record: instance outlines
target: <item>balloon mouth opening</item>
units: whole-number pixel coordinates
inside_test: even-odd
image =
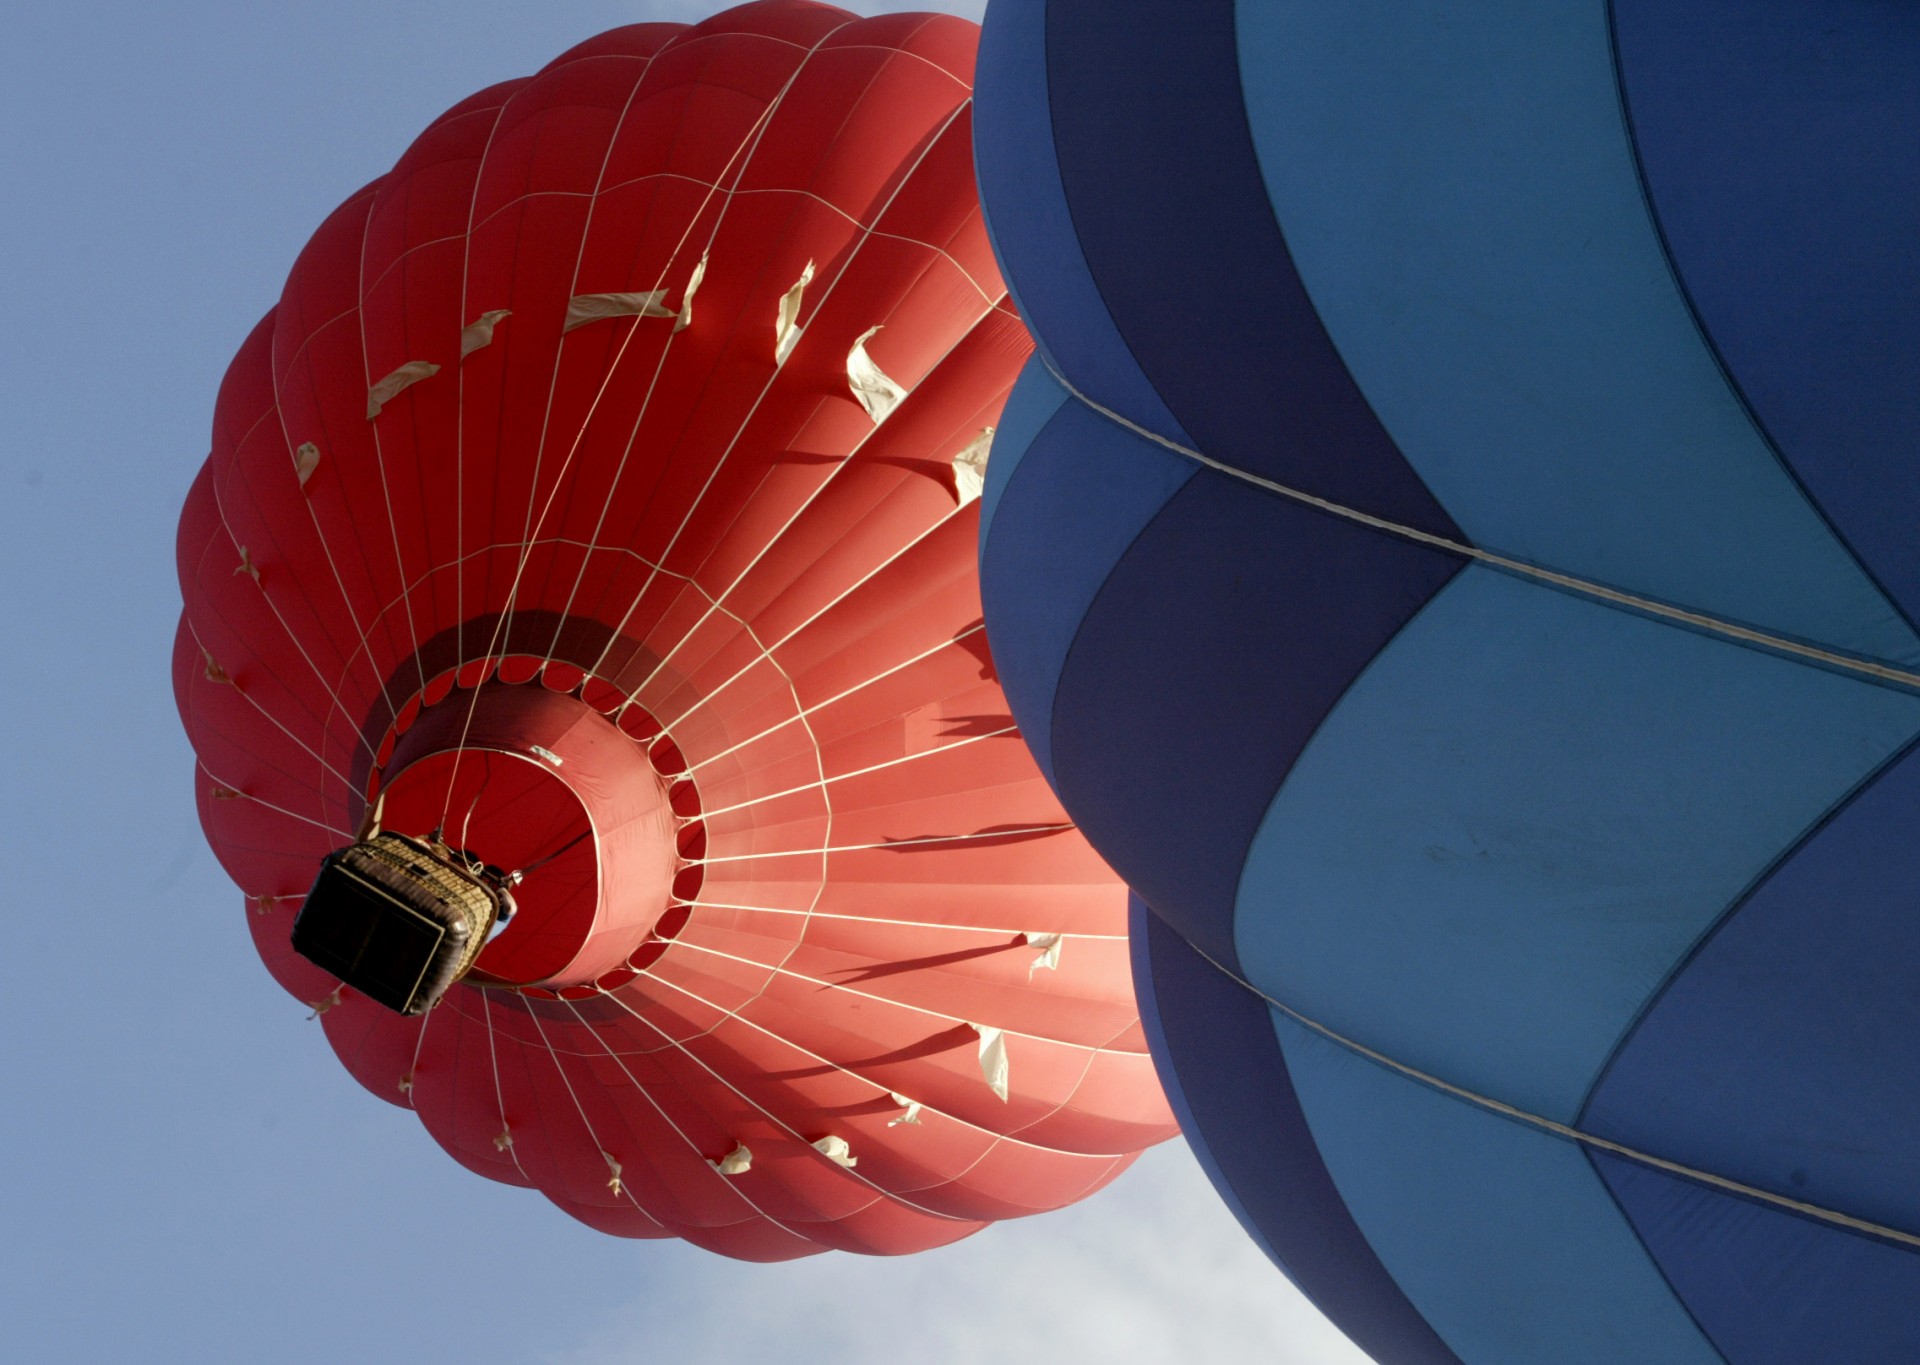
[[[541,995],[593,995],[633,978],[684,923],[701,875],[704,834],[695,786],[649,716],[605,715],[574,691],[562,692],[534,680],[508,681],[490,672],[443,689],[430,687],[406,706],[378,751],[383,761],[368,781],[368,823],[436,851],[453,871],[497,888],[497,912],[466,931],[478,935],[454,980]]]

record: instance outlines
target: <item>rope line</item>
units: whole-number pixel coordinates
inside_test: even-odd
[[[1674,1161],[1587,1132],[1461,1087],[1371,1048],[1310,1017],[1249,982],[1161,920],[1160,925],[1176,935],[1183,944],[1225,978],[1316,1035],[1356,1055],[1436,1091],[1537,1130],[1655,1169],[1854,1231],[1861,1232],[1920,1249],[1920,1235],[1815,1205]]]
[[[1559,572],[1366,513],[1232,466],[1144,427],[1085,394],[1059,371],[1045,353],[1036,351],[1048,372],[1071,397],[1093,412],[1145,440],[1214,471],[1332,515],[1516,575],[1569,590],[1606,603],[1623,606],[1729,638],[1909,689],[1920,690],[1920,674],[1810,645]]]

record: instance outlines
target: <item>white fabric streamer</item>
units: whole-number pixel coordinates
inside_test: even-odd
[[[781,299],[777,309],[775,365],[783,365],[800,338],[803,329],[798,326],[797,320],[805,289],[815,276],[816,263],[809,259],[798,280]]]
[[[427,361],[409,361],[376,383],[368,390],[367,419],[371,420],[377,417],[385,405],[410,386],[438,373],[442,367]]]
[[[851,348],[847,360],[847,371],[851,389],[876,425],[882,422],[906,396],[906,390],[882,371],[866,350],[865,343],[883,329],[876,325],[860,336]]]
[[[1009,1098],[1009,1064],[1004,1033],[1001,1028],[974,1024],[970,1026],[979,1034],[979,1062],[982,1073],[993,1093],[1004,1102]]]

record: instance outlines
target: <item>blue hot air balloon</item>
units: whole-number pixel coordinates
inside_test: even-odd
[[[981,517],[986,621],[1013,711],[1070,814],[1134,888],[1136,971],[1156,1055],[1195,1147],[1244,1225],[1306,1293],[1381,1362],[1541,1365],[1861,1365],[1920,1360],[1920,240],[1920,7],[1860,0],[1621,0],[1550,4],[1370,0],[992,0],[980,67],[976,154],[996,249],[1040,346],[1000,424]]]

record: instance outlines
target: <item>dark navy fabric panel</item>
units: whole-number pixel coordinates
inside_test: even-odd
[[[1001,498],[1029,448],[1068,397],[1036,355],[1024,367],[1004,407],[993,436],[984,479],[979,517],[979,547],[984,551]]]
[[[1046,0],[997,0],[986,17],[978,57],[973,125],[979,188],[991,238],[1006,281],[1041,350],[1084,391],[1107,406],[1164,435],[1191,444],[1118,335],[1081,254],[1065,200],[1051,131],[1045,52]]]
[[[1200,467],[1119,427],[1070,400],[1056,411],[1024,450],[1003,488],[982,554],[981,593],[989,641],[1011,711],[1043,772],[1058,791],[1051,731],[1056,685],[1084,613],[1099,593],[1115,560]],[[989,474],[1001,457],[989,460]]]
[[[1357,509],[1450,538],[1460,533],[1395,448],[1334,350],[1296,274],[1264,190],[1241,98],[1232,0],[1106,0],[1047,6],[1047,71],[1059,171],[1081,250],[1121,335],[1200,450],[1219,460]]]
[[[1141,1025],[1163,1091],[1190,1150],[1224,1203],[1257,1247],[1292,1280],[1292,1271],[1270,1244],[1257,1218],[1243,1201],[1212,1151],[1203,1128],[1188,1097],[1161,1016],[1152,945],[1156,937],[1163,939],[1159,951],[1192,959],[1197,968],[1205,965],[1163,925],[1157,926],[1151,911],[1137,894],[1129,894],[1128,936],[1129,958]],[[1276,1078],[1263,1072],[1257,1058],[1247,1058],[1244,1048],[1236,1049],[1236,1080],[1257,1092],[1261,1103]],[[1179,972],[1169,974],[1177,1020],[1194,1019],[1209,1028],[1219,1028],[1218,1020],[1198,1020],[1192,1002],[1202,985],[1196,980],[1190,990],[1180,991]],[[1207,997],[1215,1015],[1234,1003],[1224,996],[1217,1000]],[[1204,1080],[1212,1068],[1196,1066],[1195,1078]],[[1222,977],[1219,984],[1228,991],[1245,995]],[[1243,1044],[1251,1035],[1257,1051],[1259,1036],[1243,1032],[1238,1038]],[[1186,1038],[1192,1029],[1176,1025],[1181,1037]],[[1266,1206],[1256,1181],[1256,1202]]]
[[[1676,268],[1706,330],[1761,423],[1838,530],[1912,617],[1920,605],[1920,482],[1910,475],[1920,436],[1920,230],[1920,6],[1835,0],[1755,5],[1749,0],[1615,0],[1613,8],[1620,81],[1645,183]]]
[[[1920,1234],[1920,942],[1920,754],[1909,750],[1782,862],[1708,940],[1650,1008],[1603,1075],[1580,1121],[1596,1134],[1769,1191]]]
[[[1596,1151],[1591,1158],[1655,1260],[1703,1330],[1732,1365],[1903,1365],[1920,1359],[1920,1253]]]
[[[1170,501],[1114,568],[1080,625],[1055,695],[1051,734],[1054,771],[1066,808],[1111,865],[1183,936],[1237,971],[1232,915],[1242,859],[1274,792],[1323,718],[1376,653],[1462,567],[1463,559],[1317,510],[1203,469]],[[1009,537],[1012,492],[997,515],[995,541]],[[990,545],[988,586],[991,622],[995,558]]]
[[[1299,1106],[1265,1004],[1208,964],[1136,898],[1132,899],[1131,942],[1142,1016],[1155,1059],[1186,1135],[1214,1185],[1252,1236],[1306,1296],[1360,1347],[1384,1365],[1458,1365],[1458,1359],[1406,1299],[1358,1229],[1328,1173]]]

